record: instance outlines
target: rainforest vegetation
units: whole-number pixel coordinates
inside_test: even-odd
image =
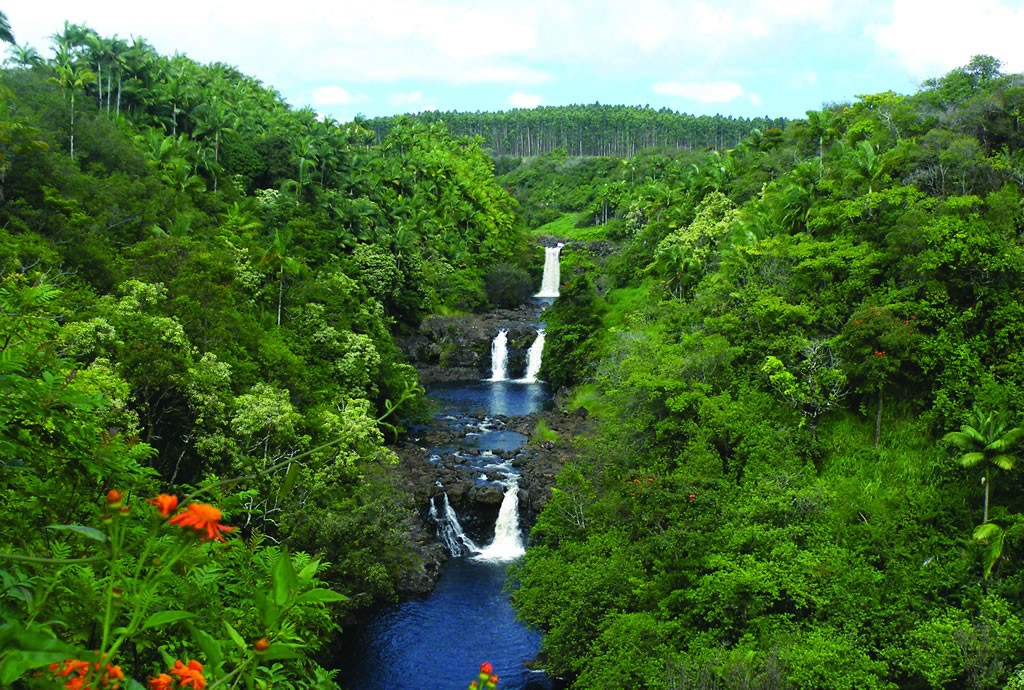
[[[380,142],[395,125],[409,119],[428,124],[444,122],[453,134],[482,138],[481,145],[496,158],[508,157],[521,158],[545,154],[561,149],[574,156],[606,156],[631,157],[646,149],[677,149],[700,150],[730,148],[753,130],[785,126],[784,118],[737,118],[721,116],[692,116],[675,112],[665,108],[658,110],[649,107],[613,106],[596,104],[581,106],[546,106],[502,112],[475,113],[428,111],[409,116],[374,118],[360,123],[375,132]]]
[[[555,412],[586,409],[592,426],[533,529],[526,557],[515,568],[513,602],[523,619],[544,633],[542,665],[577,688],[1015,688],[1024,685],[1021,439],[1024,422],[1024,81],[987,56],[924,84],[916,94],[866,94],[791,122],[703,121],[644,109],[578,108],[342,124],[290,106],[271,88],[222,63],[204,65],[69,23],[54,34],[51,57],[15,43],[17,29],[0,20],[0,40],[11,44],[0,91],[0,686],[200,686],[207,681],[251,687],[333,687],[316,654],[345,618],[373,602],[394,600],[417,563],[405,526],[417,513],[387,479],[395,458],[386,443],[429,409],[422,388],[395,343],[429,314],[480,311],[522,300],[502,287],[536,279],[543,253],[536,234],[572,241],[563,252],[561,297],[545,314],[548,330],[542,375],[555,393]],[[620,121],[608,130],[580,123]]]

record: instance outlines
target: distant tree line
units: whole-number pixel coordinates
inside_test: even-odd
[[[753,131],[785,127],[785,118],[738,118],[730,116],[695,116],[676,112],[666,108],[656,110],[650,107],[595,105],[554,106],[496,112],[424,112],[416,115],[376,118],[359,123],[375,133],[379,143],[399,122],[407,118],[430,124],[443,121],[454,135],[482,137],[482,146],[496,156],[532,157],[561,149],[571,156],[633,156],[645,149],[729,149]]]

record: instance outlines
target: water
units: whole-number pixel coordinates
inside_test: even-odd
[[[518,485],[514,468],[491,450],[514,450],[525,444],[526,436],[506,430],[496,416],[520,416],[539,411],[547,401],[544,384],[525,384],[506,381],[476,381],[431,386],[427,392],[437,405],[438,415],[467,436],[458,446],[474,447],[482,451],[469,458],[481,482],[502,475],[505,491],[491,543],[481,548],[466,536],[444,492],[433,499],[429,510],[438,527],[439,537],[452,555],[433,593],[381,612],[360,628],[346,628],[339,681],[344,690],[447,690],[464,688],[476,678],[480,664],[489,660],[500,678],[500,690],[551,690],[551,682],[545,673],[527,668],[540,650],[540,635],[517,620],[504,588],[508,564],[524,553],[518,510]],[[437,452],[457,452],[452,450],[433,449]]]
[[[456,557],[479,553],[480,549],[464,531],[459,521],[456,513],[450,504],[447,493],[442,492],[439,497],[435,497],[431,501],[429,512],[431,518],[438,526],[438,535],[449,554]],[[436,507],[439,499],[442,508]]]
[[[524,555],[525,551],[521,536],[518,515],[518,483],[514,479],[508,482],[495,526],[495,534],[491,544],[474,555],[474,559],[495,562],[510,562]]]
[[[343,670],[341,685],[345,690],[461,690],[476,678],[480,664],[489,660],[500,678],[499,690],[538,690],[552,687],[545,674],[527,669],[524,663],[533,657],[539,648],[539,634],[524,627],[517,621],[504,589],[506,564],[463,558],[451,559],[436,589],[429,597],[406,602],[400,607],[382,614],[364,628],[355,632],[355,638],[348,642],[359,648],[360,667]]]
[[[439,415],[459,418],[483,410],[489,415],[500,416],[523,416],[542,410],[547,401],[546,387],[542,384],[523,385],[508,381],[501,382],[478,381],[472,382],[438,384],[430,386],[430,397],[438,406]]]
[[[539,329],[535,341],[531,346],[527,354],[527,363],[525,375],[522,379],[519,379],[515,382],[522,383],[537,383],[537,379],[542,363],[542,357],[545,340],[545,333],[544,329]]]
[[[492,375],[489,381],[495,382],[506,381],[508,378],[507,368],[508,364],[508,350],[507,339],[508,333],[507,329],[501,329],[492,342]]]
[[[560,243],[555,246],[545,248],[545,260],[542,277],[542,282],[540,290],[535,296],[542,298],[555,298],[559,296],[560,276],[560,251],[564,244]]]

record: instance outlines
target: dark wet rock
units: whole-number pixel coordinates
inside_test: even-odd
[[[496,310],[485,313],[453,316],[431,316],[424,319],[416,333],[396,340],[408,361],[418,370],[422,384],[485,379],[491,375],[491,344],[500,330],[508,330],[509,375],[514,378],[525,374],[526,354],[536,338],[540,306],[532,304],[513,310]],[[481,410],[481,415],[486,415],[486,410]]]
[[[469,491],[469,499],[473,502],[482,506],[500,506],[504,498],[504,490],[496,486],[489,485],[487,486],[474,486]]]

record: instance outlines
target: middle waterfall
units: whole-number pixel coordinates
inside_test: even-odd
[[[508,377],[507,369],[508,365],[508,329],[501,329],[492,342],[491,353],[492,375],[489,381],[506,381]]]
[[[538,376],[542,363],[542,357],[545,339],[545,333],[544,329],[538,329],[537,336],[527,353],[526,368],[523,378],[516,380],[520,383],[536,383],[538,380]]]

